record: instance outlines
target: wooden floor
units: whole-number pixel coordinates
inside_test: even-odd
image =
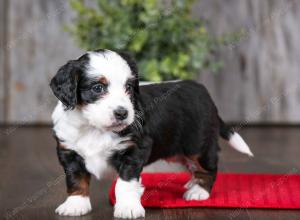
[[[59,165],[56,157],[55,148],[55,143],[52,137],[52,130],[48,127],[16,127],[0,128],[0,172],[1,176],[0,185],[0,214],[5,219],[41,219],[45,220],[50,219],[79,219],[86,220],[95,219],[99,220],[106,219],[112,219],[113,208],[109,203],[107,194],[111,181],[112,177],[106,177],[100,182],[93,180],[91,190],[91,197],[93,209],[92,213],[82,217],[62,217],[55,215],[54,210],[66,197],[63,171]],[[219,166],[221,171],[230,172],[267,173],[286,173],[293,172],[300,173],[300,128],[273,128],[244,128],[241,132],[251,147],[255,155],[255,159],[250,159],[236,152],[221,142],[222,147]],[[238,211],[238,215],[232,218],[235,209],[191,208],[189,209],[146,209],[146,219],[215,219],[285,219],[289,220],[294,219],[300,219],[300,211],[284,210],[264,210],[246,209]]]

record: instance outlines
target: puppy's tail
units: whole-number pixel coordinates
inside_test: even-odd
[[[245,142],[241,136],[230,127],[224,123],[224,122],[219,116],[220,128],[220,136],[224,139],[228,141],[229,145],[238,151],[252,157],[254,156],[249,147]]]

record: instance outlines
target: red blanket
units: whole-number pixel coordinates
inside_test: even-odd
[[[181,197],[185,191],[184,184],[189,180],[190,176],[188,173],[157,173],[153,174],[145,173],[142,176],[142,182],[146,189],[142,198],[142,202],[143,206],[148,207],[177,208],[175,207],[207,207],[240,208],[264,208],[287,209],[300,209],[300,175],[292,174],[272,175],[274,174],[229,174],[219,173],[211,194],[210,199],[203,201],[186,201]],[[114,182],[110,191],[110,199],[113,205],[115,203]]]

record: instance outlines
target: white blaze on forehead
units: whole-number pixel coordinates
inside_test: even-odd
[[[99,77],[103,76],[104,77],[111,83],[116,83],[118,82],[123,84],[128,80],[126,79],[133,77],[131,71],[131,70],[127,63],[120,55],[115,52],[108,50],[103,51],[105,52],[89,52],[89,56],[90,60],[89,64],[88,75],[92,77]]]

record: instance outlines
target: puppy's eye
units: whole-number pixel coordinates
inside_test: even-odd
[[[133,87],[131,83],[127,83],[125,86],[125,88],[126,92],[130,91],[132,88]]]
[[[100,84],[96,84],[98,85],[94,85],[92,88],[93,92],[98,93],[104,93],[105,92],[105,88],[104,85]]]

